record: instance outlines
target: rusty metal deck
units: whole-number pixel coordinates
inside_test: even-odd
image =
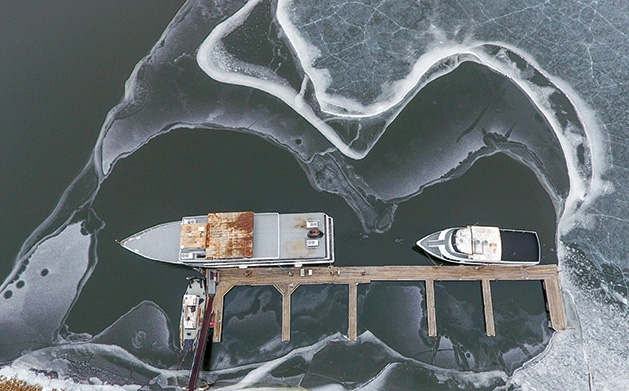
[[[208,214],[206,252],[206,259],[225,259],[248,258],[253,257],[253,244],[254,216],[254,212],[231,212],[229,213],[212,213]]]

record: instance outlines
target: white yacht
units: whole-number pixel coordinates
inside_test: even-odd
[[[479,226],[464,227],[450,228],[431,234],[417,241],[417,245],[429,256],[448,262],[471,265],[512,265],[517,266],[536,265],[541,261],[541,249],[537,233],[532,231],[501,229],[497,227]]]

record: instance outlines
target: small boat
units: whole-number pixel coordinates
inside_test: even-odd
[[[184,357],[190,351],[194,351],[194,353],[187,390],[194,391],[205,355],[205,348],[208,341],[208,336],[209,332],[214,326],[214,314],[212,310],[213,301],[216,293],[217,275],[215,271],[210,271],[206,273],[206,278],[194,277],[188,277],[189,284],[183,299],[181,323],[180,328],[180,337],[182,353]]]
[[[485,226],[470,226],[464,227],[448,228],[429,235],[415,242],[427,255],[444,261],[469,265],[508,265],[518,266],[537,265],[541,259],[541,249],[537,233],[533,231],[514,230]]]
[[[183,296],[180,329],[180,345],[183,353],[194,350],[197,344],[201,328],[203,322],[207,296],[206,283],[205,279],[200,277],[188,277],[188,286]]]

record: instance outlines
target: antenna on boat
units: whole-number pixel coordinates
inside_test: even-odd
[[[282,270],[287,273],[288,276],[293,276],[293,273],[289,270],[288,270],[285,268],[278,264],[277,266]]]

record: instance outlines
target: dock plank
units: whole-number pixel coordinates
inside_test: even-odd
[[[429,279],[430,280],[425,280],[426,290],[426,301],[427,313],[428,335],[430,337],[437,337],[436,313],[435,304],[434,281]]]
[[[543,280],[544,285],[551,327],[557,331],[564,331],[567,327],[567,322],[561,289],[559,283],[558,278],[548,278]]]
[[[241,269],[227,269],[219,271],[222,281],[229,281],[237,285],[272,285],[276,283],[294,282],[300,284],[334,284],[367,283],[374,281],[420,281],[429,279],[434,281],[479,280],[485,279],[492,280],[543,280],[547,278],[556,278],[557,270],[556,265],[543,265],[526,267],[504,266],[382,266],[360,267],[317,267],[307,268],[312,273],[306,273],[302,276],[299,272],[299,268],[262,268],[248,269],[244,274]]]
[[[293,291],[299,286],[292,283],[285,283],[281,284],[275,283],[277,284],[273,284],[282,296],[282,323],[281,327],[282,331],[282,341],[289,341],[291,333],[291,298]]]
[[[486,330],[486,335],[491,337],[495,336],[495,329],[494,320],[493,305],[491,293],[491,289],[490,280],[486,279],[482,279],[482,292],[484,308],[484,314]]]
[[[213,342],[221,342],[222,335],[223,319],[224,299],[225,295],[236,285],[224,282],[217,285],[212,307],[212,311],[214,314]]]
[[[348,284],[349,289],[348,296],[348,337],[351,342],[357,340],[357,283],[352,284]]]

